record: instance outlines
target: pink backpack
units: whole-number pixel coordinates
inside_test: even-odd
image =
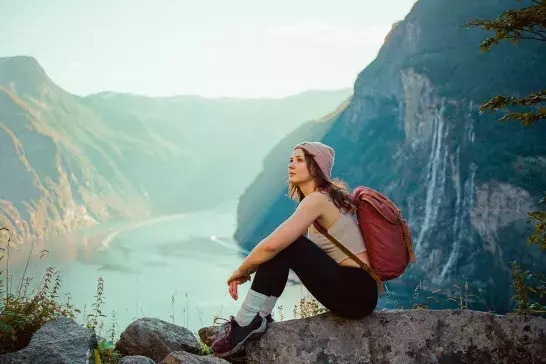
[[[383,287],[381,281],[391,280],[402,275],[410,261],[416,262],[412,246],[411,234],[407,222],[402,217],[400,210],[395,204],[382,194],[368,187],[360,186],[355,188],[351,196],[355,201],[357,206],[356,215],[361,232],[365,242],[371,267],[369,267],[341,244],[333,237],[315,220],[314,224],[315,228],[324,235],[364,269],[375,279],[383,295]]]

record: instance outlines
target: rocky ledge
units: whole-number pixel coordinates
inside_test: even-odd
[[[546,363],[546,318],[511,315],[507,316],[468,310],[461,311],[455,310],[394,310],[390,311],[377,311],[362,320],[345,320],[328,313],[304,319],[272,323],[260,340],[248,343],[246,347],[246,360],[248,364],[281,363],[301,364],[306,363],[365,364],[460,363]],[[201,329],[199,333],[204,343],[208,343],[215,329]]]
[[[463,311],[395,310],[391,311],[378,311],[361,320],[346,320],[331,314],[325,314],[308,318],[273,323],[260,340],[247,343],[245,350],[246,357],[237,360],[251,364],[284,363],[298,364],[303,363],[371,363],[375,364],[390,363],[481,363],[546,363],[546,319],[526,316],[506,316],[467,310]],[[115,347],[124,355],[119,364],[220,364],[228,362],[212,355],[199,355],[199,341],[186,328],[153,318],[144,318],[135,321],[125,329]],[[32,363],[51,364],[89,364],[97,339],[94,330],[81,327],[71,319],[61,318],[46,324],[34,334],[28,346],[20,351],[0,356],[0,364],[28,364]],[[199,330],[199,335],[204,343],[209,345],[219,331],[219,327],[209,327]]]

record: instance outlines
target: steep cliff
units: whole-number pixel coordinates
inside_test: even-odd
[[[525,214],[534,208],[546,185],[546,122],[528,129],[516,124],[499,124],[498,115],[480,114],[478,106],[488,98],[500,94],[526,94],[544,88],[546,80],[546,47],[540,42],[521,42],[516,46],[503,43],[484,55],[477,46],[487,33],[477,29],[465,29],[461,25],[474,18],[495,18],[503,10],[518,5],[511,0],[461,1],[455,3],[444,0],[419,0],[404,20],[393,27],[376,59],[360,73],[354,87],[354,95],[346,109],[327,122],[332,124],[321,140],[337,150],[333,175],[347,181],[350,186],[367,185],[388,195],[400,206],[411,227],[418,263],[410,268],[403,278],[390,284],[388,288],[406,298],[421,281],[424,290],[440,289],[447,296],[452,285],[469,282],[473,291],[488,308],[504,312],[509,305],[510,261],[517,260],[544,272],[546,261],[531,247],[526,246],[525,239],[531,231]],[[280,195],[256,197],[255,191],[261,191],[266,187],[258,180],[247,189],[256,208],[238,215],[239,227],[234,237],[249,250],[290,214],[293,203]],[[284,150],[271,153],[280,156],[265,163],[261,181],[282,178],[272,172],[274,165],[289,156],[292,147],[287,145]],[[263,201],[275,201],[269,209],[262,209]],[[257,223],[248,224],[250,214]],[[313,138],[303,133],[300,140]],[[243,195],[241,205],[248,203]]]

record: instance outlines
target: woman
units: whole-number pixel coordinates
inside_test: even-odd
[[[299,200],[299,205],[293,214],[272,233],[258,244],[228,279],[229,292],[233,299],[238,299],[237,287],[250,279],[250,274],[256,272],[252,285],[237,315],[230,317],[227,333],[215,341],[210,348],[216,355],[224,357],[232,355],[242,349],[244,344],[249,338],[261,335],[267,329],[276,300],[282,294],[291,268],[302,283],[319,302],[335,314],[348,318],[360,318],[369,314],[375,309],[378,298],[377,284],[370,275],[314,228],[313,223],[316,219],[333,236],[361,260],[369,266],[369,260],[360,230],[353,217],[355,206],[344,182],[330,179],[335,153],[333,149],[319,142],[304,142],[294,147],[288,168],[289,176],[289,197]]]

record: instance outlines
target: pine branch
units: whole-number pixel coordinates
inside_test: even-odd
[[[495,31],[495,35],[487,38],[479,45],[483,52],[490,49],[494,44],[498,44],[500,40],[510,41],[517,43],[518,40],[533,40],[546,41],[546,0],[530,0],[536,5],[516,10],[512,9],[502,12],[500,16],[495,20],[479,19],[472,20],[464,24],[465,27],[478,27],[488,31]]]
[[[511,96],[496,96],[486,102],[480,107],[480,111],[483,112],[487,110],[491,113],[499,109],[502,109],[510,106],[533,107],[537,107],[539,103],[546,102],[546,90],[542,90],[521,98]],[[539,108],[537,112],[513,112],[503,116],[500,120],[502,122],[517,121],[521,121],[523,126],[528,126],[532,125],[538,121],[546,119],[546,107]]]

